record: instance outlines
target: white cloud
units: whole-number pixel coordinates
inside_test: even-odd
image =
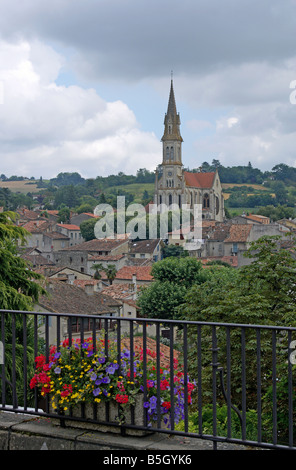
[[[106,174],[111,171],[126,171],[134,173],[139,167],[154,169],[159,161],[159,141],[153,134],[141,131],[134,114],[123,101],[106,102],[92,89],[84,89],[78,86],[59,86],[56,82],[65,59],[50,47],[36,40],[31,42],[21,41],[16,43],[0,42],[0,81],[3,85],[3,103],[0,108],[0,142],[1,172],[10,175],[12,170],[18,175],[52,177],[61,171],[77,171],[84,176],[89,177]]]

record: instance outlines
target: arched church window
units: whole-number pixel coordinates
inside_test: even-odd
[[[169,147],[166,147],[166,159],[169,159],[170,155],[169,151]]]
[[[174,150],[172,146],[170,149],[170,159],[173,160],[174,158]]]
[[[180,210],[181,208],[181,195],[179,195],[178,198],[178,203]]]
[[[169,206],[172,205],[172,196],[170,193],[169,198]]]
[[[160,194],[159,199],[159,203],[161,206],[162,202],[162,197]]]
[[[218,206],[220,206],[219,202],[219,198],[216,196],[216,214],[220,213],[219,212],[220,207]]]
[[[203,198],[203,208],[206,209],[210,207],[210,202],[209,195],[207,194],[205,194]]]

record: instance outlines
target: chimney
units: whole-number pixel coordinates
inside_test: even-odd
[[[85,284],[85,292],[89,295],[93,295],[94,293],[94,285],[92,284]]]
[[[69,273],[68,275],[67,273],[68,283],[69,284],[73,285],[74,283],[75,275],[73,273]]]
[[[103,289],[103,285],[101,280],[98,280],[98,281],[95,288],[96,291],[99,292]]]
[[[132,282],[136,287],[137,283],[137,280],[136,273],[133,273],[132,278]]]
[[[137,296],[137,278],[135,272],[132,276],[133,293],[133,297],[132,295],[133,300],[136,300]]]

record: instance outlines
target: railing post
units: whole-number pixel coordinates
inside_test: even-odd
[[[217,370],[220,364],[218,362],[218,353],[219,349],[217,346],[217,341],[216,326],[212,326],[212,364],[211,362],[212,370],[212,382],[213,404],[213,437],[216,437],[217,433],[217,408],[216,410],[217,402]],[[217,450],[217,441],[213,439],[213,450]]]

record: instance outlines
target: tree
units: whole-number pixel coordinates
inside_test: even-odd
[[[68,207],[63,204],[60,207],[58,214],[58,222],[67,223],[69,223],[70,219],[70,211],[69,207]]]
[[[87,241],[95,239],[95,235],[94,230],[95,224],[97,223],[97,219],[96,218],[92,218],[81,222],[80,227],[81,233],[83,238]]]
[[[164,246],[162,252],[163,250],[163,258],[174,257],[184,257],[189,256],[189,255],[188,251],[183,248],[182,246],[178,245],[167,245],[169,246]]]
[[[259,325],[296,326],[296,288],[295,284],[296,262],[289,250],[281,247],[281,237],[277,236],[269,237],[265,236],[252,243],[245,255],[251,260],[250,264],[237,269],[222,267],[218,268],[214,271],[210,267],[209,278],[201,285],[195,285],[189,290],[184,303],[179,311],[179,316],[187,320]],[[257,352],[256,333],[255,329],[247,329],[245,339],[248,376],[246,387],[246,392],[249,405],[256,407],[256,391],[253,386],[256,382],[256,370]],[[240,330],[234,328],[231,332],[231,361],[232,365],[231,382],[233,403],[239,403],[241,398],[241,375],[242,371],[240,337]],[[271,332],[264,329],[261,333],[261,343],[262,361],[261,365],[262,375],[266,379],[262,387],[262,396],[267,393],[271,368],[272,350]],[[211,334],[208,326],[205,330],[203,363],[204,389],[209,391],[212,372],[210,351],[211,347]],[[225,330],[217,327],[217,333],[219,352],[219,362],[226,371],[226,349]],[[189,328],[189,344],[196,344],[196,332]],[[278,347],[283,349],[286,343],[283,332]],[[188,357],[193,365],[195,352],[191,349]],[[278,371],[282,367],[286,367],[286,358],[282,362],[278,361]]]
[[[0,309],[21,310],[30,310],[40,294],[43,290],[39,283],[34,281],[42,279],[40,275],[31,270],[29,265],[23,258],[19,256],[18,249],[18,243],[24,243],[26,238],[29,233],[21,227],[14,224],[16,220],[16,214],[8,211],[0,214]]]
[[[114,279],[115,279],[117,272],[115,265],[110,265],[103,269],[105,272],[109,281],[110,285],[112,285]]]
[[[42,277],[30,269],[30,264],[19,255],[19,248],[18,244],[24,242],[28,232],[21,227],[15,225],[16,214],[12,212],[4,212],[0,214],[0,309],[5,310],[22,310],[29,311],[33,309],[34,303],[38,301],[39,295],[46,293],[41,284]],[[20,397],[23,397],[24,382],[23,377],[23,363],[24,351],[23,342],[24,338],[23,323],[23,314],[4,313],[5,324],[0,324],[0,338],[4,332],[5,340],[5,373],[6,379],[11,381],[12,373],[12,351],[13,337],[12,325],[14,321],[15,352],[16,389]],[[28,377],[33,373],[34,367],[34,332],[32,316],[27,316],[27,342],[26,353],[28,361]],[[12,391],[10,387],[6,387],[6,392],[7,402],[12,401]],[[2,391],[2,381],[0,387],[0,395]],[[5,332],[1,331],[2,327]]]
[[[94,279],[98,279],[97,280],[101,279],[102,275],[101,277],[100,271],[104,270],[104,268],[102,264],[100,263],[96,263],[90,268],[94,270],[95,270],[94,277]]]
[[[201,264],[197,259],[188,257],[180,258],[171,257],[154,263],[151,272],[154,280],[150,286],[141,289],[138,300],[138,304],[141,310],[141,315],[149,318],[171,319],[175,319],[179,318],[179,312],[178,308],[183,304],[186,294],[188,288],[195,284],[203,283],[207,277],[207,272],[203,269]]]

